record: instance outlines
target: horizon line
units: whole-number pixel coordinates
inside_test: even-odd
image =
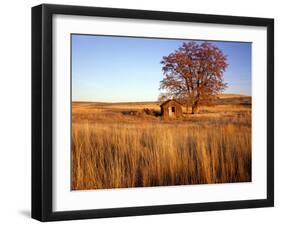
[[[86,102],[103,103],[114,103],[112,104],[117,103],[135,103],[152,102],[162,102],[158,100],[149,100],[133,101],[102,101],[86,100],[71,100],[71,102]],[[241,94],[237,93],[223,93],[218,95],[238,95],[244,97],[252,97],[252,95]]]

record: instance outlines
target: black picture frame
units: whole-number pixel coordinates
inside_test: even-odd
[[[43,221],[71,220],[75,219],[98,218],[130,216],[141,215],[203,211],[237,209],[264,207],[269,207],[274,206],[274,19],[230,16],[209,15],[169,12],[136,10],[126,9],[72,6],[43,4],[32,8],[32,218]],[[52,97],[52,19],[54,14],[92,16],[119,18],[173,21],[235,25],[260,26],[267,28],[267,140],[267,198],[265,199],[200,203],[188,204],[174,204],[168,205],[102,209],[54,212],[52,209],[52,112],[53,109]]]

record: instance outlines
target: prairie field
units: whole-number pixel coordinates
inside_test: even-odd
[[[177,185],[251,182],[251,96],[227,95],[220,96],[212,106],[200,106],[198,114],[190,115],[191,109],[183,108],[183,119],[169,120],[163,120],[160,115],[160,103],[156,102],[114,103],[81,102],[72,102],[72,180],[71,184],[72,190],[98,189]]]

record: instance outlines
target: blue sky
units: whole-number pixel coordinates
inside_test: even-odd
[[[156,101],[160,93],[159,88],[160,82],[163,78],[162,66],[160,62],[163,56],[166,56],[181,46],[183,42],[187,42],[191,40],[158,39],[150,38],[116,37],[110,36],[77,35],[72,35],[72,101],[90,101],[115,102]],[[209,41],[221,49],[226,56],[229,65],[224,75],[224,80],[228,83],[228,87],[224,93],[237,93],[247,95],[251,95],[251,43]]]

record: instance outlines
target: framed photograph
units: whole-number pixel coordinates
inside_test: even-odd
[[[264,207],[274,206],[274,19],[152,11],[43,4],[32,8],[32,217],[41,221],[47,221],[126,216]]]

